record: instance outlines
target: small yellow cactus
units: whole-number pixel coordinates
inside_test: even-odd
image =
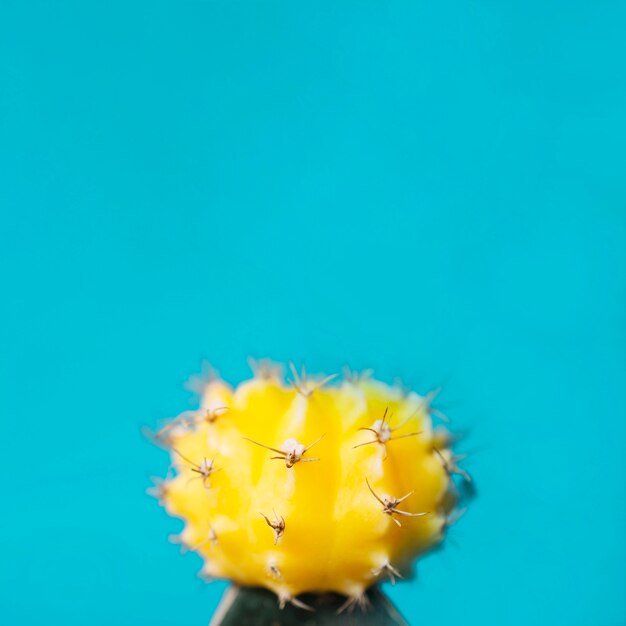
[[[180,540],[204,558],[203,575],[226,578],[247,586],[263,586],[275,592],[282,603],[294,602],[302,592],[335,592],[348,596],[348,603],[360,601],[368,587],[382,580],[410,576],[413,559],[441,541],[457,497],[451,474],[461,473],[465,481],[470,478],[456,466],[446,431],[432,428],[431,395],[423,396],[361,376],[346,376],[340,383],[332,377],[310,378],[292,368],[293,378],[285,384],[280,369],[263,362],[256,368],[254,377],[233,389],[217,377],[205,383],[198,411],[183,413],[158,432],[156,437],[170,448],[177,475],[157,485],[157,494],[169,513],[186,521]]]

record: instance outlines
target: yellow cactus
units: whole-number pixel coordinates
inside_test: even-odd
[[[368,587],[382,580],[410,576],[414,558],[441,541],[457,497],[451,475],[460,471],[450,450],[448,432],[433,428],[430,403],[432,396],[423,396],[364,377],[347,376],[342,382],[310,378],[292,368],[293,379],[284,383],[279,369],[263,363],[252,378],[233,389],[217,377],[209,381],[202,390],[200,409],[180,415],[156,434],[170,449],[177,476],[161,483],[157,491],[168,512],[186,521],[180,540],[204,558],[204,575],[230,579],[241,585],[267,587],[276,593],[281,601],[299,603],[296,596],[304,592],[335,592],[348,596],[348,603],[359,601]]]

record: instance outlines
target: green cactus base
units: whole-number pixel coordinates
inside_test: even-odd
[[[352,612],[346,611],[338,615],[337,611],[345,601],[345,597],[334,594],[305,594],[297,598],[315,609],[315,613],[287,604],[283,610],[279,608],[276,596],[268,590],[259,588],[244,588],[232,586],[226,592],[209,626],[358,626],[408,626],[408,624],[378,587],[372,587],[366,592],[370,605],[365,611],[356,606]]]

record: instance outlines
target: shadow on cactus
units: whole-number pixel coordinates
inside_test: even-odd
[[[357,606],[363,611],[356,622],[365,623],[366,615],[377,616],[371,623],[404,623],[375,587],[379,582],[410,578],[415,558],[440,544],[448,527],[458,517],[460,497],[472,491],[470,478],[451,449],[452,438],[446,428],[433,426],[434,419],[448,420],[432,406],[436,391],[423,396],[374,380],[369,373],[314,378],[292,367],[286,382],[281,368],[263,360],[253,364],[254,377],[233,388],[213,374],[196,389],[200,395],[200,409],[181,414],[152,435],[155,441],[169,449],[176,474],[158,482],[150,491],[171,514],[186,521],[179,541],[204,558],[203,577],[230,579],[239,587],[227,596],[213,623],[295,623],[304,611],[348,616]],[[272,607],[285,608],[279,621],[267,613],[268,593],[250,588],[266,588],[278,596]],[[343,622],[311,621],[306,623],[349,623],[349,616]]]

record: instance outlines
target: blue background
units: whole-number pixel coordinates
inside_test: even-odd
[[[194,577],[201,564],[195,554],[181,557],[166,537],[181,527],[144,494],[150,474],[165,473],[166,455],[144,442],[138,429],[189,407],[183,383],[207,358],[232,382],[247,376],[247,355],[303,360],[314,370],[372,366],[387,381],[399,376],[422,393],[443,381],[455,429],[470,429],[471,469],[481,493],[444,549],[418,564],[419,579],[388,590],[414,625],[625,625],[625,383],[626,81],[625,4],[617,2],[223,2],[1,2],[0,6],[0,277],[0,406],[3,473],[0,548],[0,612],[3,624],[205,625],[225,585],[203,585]]]

